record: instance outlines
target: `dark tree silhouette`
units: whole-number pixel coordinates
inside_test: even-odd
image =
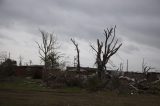
[[[80,51],[78,46],[79,45],[75,42],[76,41],[71,38],[72,43],[75,45],[77,53],[77,71],[80,71],[80,54],[79,56]]]
[[[117,52],[122,45],[122,43],[118,44],[118,39],[115,38],[115,33],[116,25],[114,28],[107,29],[109,28],[106,29],[108,30],[104,30],[105,40],[103,43],[101,40],[101,43],[99,39],[97,39],[97,48],[96,48],[92,45],[90,45],[92,49],[96,52],[96,62],[98,70],[98,76],[101,80],[103,76],[106,69],[106,65],[111,57]]]

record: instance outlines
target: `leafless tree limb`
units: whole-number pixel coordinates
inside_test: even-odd
[[[48,33],[44,31],[40,30],[40,32],[42,36],[42,44],[39,44],[37,41],[36,43],[38,46],[39,50],[39,54],[41,59],[44,63],[44,71],[43,75],[44,81],[47,77],[47,75],[48,71],[47,73],[49,66],[50,68],[50,62],[53,62],[53,59],[57,59],[56,55],[57,55],[55,51],[55,46],[56,42],[55,35],[54,37],[53,33]],[[54,61],[55,63],[55,60]]]
[[[80,51],[78,46],[79,45],[75,42],[76,41],[71,38],[72,43],[73,43],[76,48],[77,54],[77,71],[80,71],[80,54],[79,56]]]
[[[116,25],[114,28],[107,29],[109,28],[106,29],[108,30],[104,30],[105,39],[104,43],[99,41],[99,39],[97,39],[97,48],[96,48],[92,45],[90,45],[92,49],[96,52],[97,58],[96,56],[96,61],[97,67],[99,71],[98,73],[100,78],[101,78],[104,71],[105,69],[106,71],[106,65],[111,57],[117,52],[122,45],[122,43],[118,44],[118,39],[115,38],[115,33]]]

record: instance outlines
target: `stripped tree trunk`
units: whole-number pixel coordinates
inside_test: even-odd
[[[71,38],[72,43],[75,45],[77,53],[77,71],[80,72],[80,53],[79,55],[80,51],[78,46],[79,45],[75,42],[76,41]]]
[[[113,28],[109,28],[111,29],[106,28],[108,29],[103,31],[106,33],[104,33],[105,37],[105,41],[103,43],[102,41],[100,42],[98,38],[97,41],[97,48],[96,48],[92,45],[90,45],[92,49],[96,52],[96,62],[98,70],[98,75],[99,79],[102,79],[103,75],[105,74],[106,66],[109,60],[119,49],[122,45],[122,44],[121,42],[118,46],[117,43],[118,45],[118,39],[115,40],[115,30],[116,26]]]

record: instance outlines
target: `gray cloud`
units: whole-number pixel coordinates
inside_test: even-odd
[[[133,45],[127,45],[124,49],[125,52],[131,54],[136,53],[134,52],[139,52],[140,50],[137,46]]]
[[[0,32],[0,44],[4,46],[6,42],[15,41],[14,39],[8,36],[3,33]]]
[[[8,39],[6,40],[11,39],[9,37],[4,35],[0,33],[0,39]]]
[[[1,40],[5,39],[9,39],[16,43],[20,44],[29,45],[30,39],[34,40],[39,39],[40,35],[37,28],[43,29],[50,32],[55,32],[59,40],[69,42],[71,37],[75,38],[81,41],[90,42],[94,42],[99,37],[103,40],[103,29],[116,25],[117,25],[117,33],[116,33],[121,40],[125,45],[123,50],[126,54],[131,52],[135,58],[137,54],[133,54],[144,50],[139,50],[141,46],[148,46],[153,48],[160,49],[160,20],[160,5],[159,7],[160,1],[158,0],[111,0],[113,1],[107,0],[47,0],[0,0],[0,29],[7,29],[8,33],[13,31],[15,34],[5,35],[0,32],[0,38]],[[23,36],[30,36],[23,39],[19,34],[25,34]],[[13,38],[18,36],[18,39],[13,40]],[[22,33],[18,33],[19,30]]]

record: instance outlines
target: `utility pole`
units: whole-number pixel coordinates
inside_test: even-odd
[[[142,66],[142,72],[144,72],[145,62],[144,64],[144,59],[143,57]]]
[[[32,64],[32,60],[29,60],[30,67]]]
[[[72,43],[73,43],[76,48],[77,54],[77,59],[76,57],[77,61],[77,71],[81,72],[80,71],[80,52],[79,48],[78,43],[74,42],[76,41],[71,38]]]
[[[10,58],[10,51],[9,53],[9,60]]]
[[[123,63],[120,63],[120,71],[123,71]]]
[[[126,70],[128,73],[128,60],[127,58],[127,63]]]

